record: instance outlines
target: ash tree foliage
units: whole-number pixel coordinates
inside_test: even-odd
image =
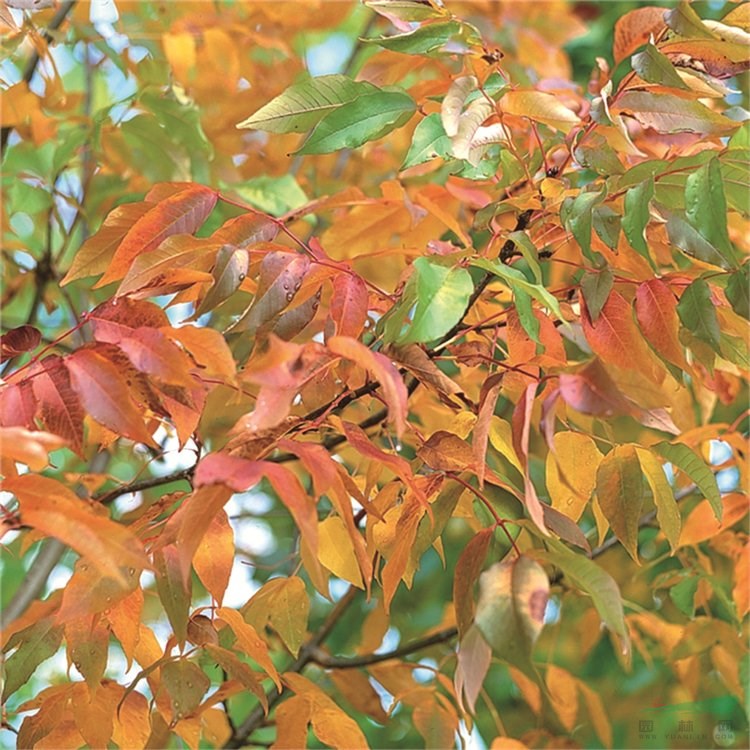
[[[3,6],[3,309],[1,411],[3,560],[4,738],[22,748],[266,747],[449,747],[472,740],[491,748],[641,747],[638,723],[652,706],[686,706],[704,733],[721,719],[746,743],[748,566],[746,471],[749,286],[747,77],[750,5],[378,0],[355,2],[13,2]]]

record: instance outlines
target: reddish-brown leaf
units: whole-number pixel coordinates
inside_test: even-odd
[[[33,380],[22,380],[17,383],[10,383],[0,386],[0,424],[10,427],[15,426],[30,428],[34,427],[34,419],[38,406],[33,390]]]
[[[185,387],[195,386],[197,382],[190,374],[192,363],[187,354],[182,350],[159,329],[148,327],[140,327],[132,330],[130,334],[121,338],[118,345],[126,354],[133,365],[137,370],[158,379],[167,384]]]
[[[41,342],[41,334],[38,329],[30,325],[24,325],[8,331],[0,337],[0,362],[4,361],[9,358],[25,353],[34,349]]]
[[[119,244],[110,264],[97,285],[101,286],[124,277],[136,257],[157,248],[168,236],[183,233],[191,234],[201,226],[215,206],[218,196],[218,192],[201,185],[193,184],[165,198],[152,207],[132,225]]]
[[[631,407],[598,360],[594,360],[577,372],[559,374],[560,395],[566,403],[582,413],[598,416],[622,415],[631,413]]]
[[[236,217],[227,221],[210,236],[211,241],[220,244],[235,245],[242,248],[261,242],[271,242],[279,232],[278,225],[266,217],[248,213]]]
[[[474,467],[474,458],[470,446],[455,434],[441,430],[434,433],[419,449],[417,455],[431,468],[437,471],[455,471],[460,472]]]
[[[471,539],[462,552],[456,563],[453,586],[453,599],[457,625],[460,637],[466,634],[474,619],[474,602],[473,587],[482,569],[493,536],[494,530],[489,528],[480,531]]]
[[[616,21],[614,34],[613,55],[616,64],[632,53],[639,47],[646,43],[652,35],[656,37],[666,26],[664,18],[665,8],[651,6],[647,6],[630,11]]]
[[[381,385],[389,413],[389,419],[394,425],[398,438],[402,436],[406,426],[408,392],[401,376],[397,369],[387,357],[377,352],[373,352],[363,344],[352,338],[341,336],[334,336],[327,341],[328,348],[334,353],[347,359],[351,360],[370,373]]]
[[[683,347],[679,340],[679,332],[680,324],[677,312],[677,302],[668,285],[660,279],[654,278],[639,285],[636,292],[635,305],[636,316],[642,332],[655,351],[671,363],[683,368],[687,367]]]
[[[491,423],[503,379],[503,373],[492,375],[484,381],[480,393],[478,415],[473,432],[472,445],[478,480],[481,489],[484,485],[485,467],[485,460]]]
[[[264,324],[270,321],[287,308],[301,287],[302,282],[310,267],[310,261],[307,256],[292,252],[280,251],[271,251],[266,254],[262,261],[257,291],[252,304],[232,328],[233,331],[255,331]]]
[[[88,317],[95,339],[100,342],[117,344],[124,336],[131,335],[133,329],[144,327],[158,328],[169,325],[169,321],[164,311],[158,306],[150,302],[133,300],[128,297],[108,300],[95,308]]]
[[[330,302],[329,313],[334,325],[335,335],[340,336],[345,336],[357,339],[364,328],[367,318],[369,300],[366,286],[360,277],[352,273],[339,273],[333,281],[333,291]]]
[[[84,411],[78,396],[71,383],[71,379],[62,358],[55,354],[44,359],[31,369],[33,393],[38,402],[38,414],[46,429],[65,438],[72,449],[80,455],[82,452]]]
[[[144,423],[143,415],[131,397],[128,387],[115,366],[111,361],[89,348],[76,351],[73,355],[67,357],[65,363],[71,375],[72,386],[86,410],[96,421],[118,434],[136,441],[154,445],[153,440]]]

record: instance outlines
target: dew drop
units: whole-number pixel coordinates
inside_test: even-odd
[[[292,292],[287,292],[286,296],[286,300],[289,301],[290,301],[293,299],[294,295]]]
[[[301,280],[298,280],[295,284],[294,286],[295,290],[299,290],[301,286]]]
[[[399,441],[397,441],[395,445],[395,448],[396,452],[401,452],[403,448],[402,443]]]
[[[244,281],[245,277],[246,279],[246,274],[242,273],[240,274],[239,274],[238,278],[240,282]]]

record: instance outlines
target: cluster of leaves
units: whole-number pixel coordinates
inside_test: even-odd
[[[50,11],[0,14],[20,73],[3,91],[5,330],[1,339],[0,429],[6,539],[3,563],[4,726],[18,732],[18,747],[243,746],[305,747],[310,733],[330,747],[449,745],[468,726],[499,748],[634,745],[632,717],[658,690],[666,703],[715,699],[740,727],[750,660],[742,629],[749,609],[746,474],[749,279],[748,236],[750,129],[743,121],[749,67],[750,5],[728,5],[714,21],[691,6],[625,8],[614,27],[611,57],[598,57],[585,89],[574,81],[563,45],[586,31],[576,4],[367,0],[363,3],[118,3],[122,34],[90,22],[85,5],[67,2]],[[260,496],[275,552],[259,553],[226,508],[251,515]],[[348,50],[337,72],[311,76],[302,69],[316,60],[311,41]],[[227,589],[237,559],[260,564],[238,605]],[[44,677],[39,665],[64,650],[69,676]],[[56,589],[47,575],[67,566],[70,579]],[[403,637],[402,646],[381,652],[388,632]],[[193,459],[175,469],[173,452]]]

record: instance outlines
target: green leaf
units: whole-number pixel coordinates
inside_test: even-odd
[[[668,482],[661,463],[650,450],[638,447],[636,451],[641,467],[651,490],[657,513],[657,520],[673,551],[678,548],[681,525],[681,517],[673,491]]]
[[[614,282],[613,275],[607,266],[601,272],[586,272],[581,279],[581,287],[586,304],[587,309],[591,318],[592,322],[596,322],[603,307],[612,289]]]
[[[414,100],[404,91],[377,91],[359,97],[331,112],[322,119],[300,149],[294,153],[301,154],[318,154],[329,153],[345,148],[357,148],[365,143],[382,137],[392,130],[404,124],[411,116],[416,108]]]
[[[468,271],[462,268],[452,268],[444,266],[425,257],[421,257],[414,261],[414,271],[407,284],[404,295],[415,294],[416,304],[411,323],[397,343],[422,343],[438,339],[460,321],[467,307],[473,288],[473,282]]]
[[[517,288],[514,291],[514,300],[520,323],[525,331],[534,342],[541,344],[539,336],[540,332],[540,324],[533,312],[533,307],[530,295],[521,289]]]
[[[665,13],[664,19],[667,26],[681,36],[690,38],[703,39],[717,39],[716,35],[705,26],[703,22],[688,2],[681,2],[678,6]]]
[[[688,255],[721,268],[729,268],[723,255],[709,242],[684,218],[675,212],[668,216],[666,228],[670,243],[678,248]]]
[[[191,600],[191,580],[184,581],[182,572],[179,553],[175,545],[168,545],[154,552],[153,560],[156,577],[156,586],[157,592],[179,644],[182,645],[186,642],[188,618]]]
[[[523,555],[509,561],[495,564],[482,573],[479,578],[480,590],[474,623],[498,657],[525,668],[531,666],[531,652],[543,626],[545,609],[549,594],[549,580],[542,566],[530,557]]]
[[[580,554],[573,553],[565,547],[563,543],[550,537],[545,539],[547,550],[544,557],[563,571],[566,578],[579,589],[589,594],[596,609],[605,625],[619,637],[623,653],[627,654],[630,650],[630,641],[628,629],[625,621],[621,594],[617,583],[606,571],[593,561]]]
[[[747,319],[750,319],[750,263],[744,263],[741,268],[730,275],[726,290],[726,296],[732,306],[735,313]]]
[[[558,301],[544,286],[530,283],[522,272],[499,261],[494,262],[482,258],[473,260],[471,264],[500,277],[514,290],[521,289],[553,312],[560,320],[564,320]]]
[[[595,207],[592,214],[593,226],[596,233],[605,244],[611,249],[616,250],[618,244],[621,225],[621,218],[619,214],[614,211],[608,206],[603,205]]]
[[[710,345],[715,351],[719,351],[721,332],[715,306],[711,298],[711,289],[704,279],[696,279],[684,291],[677,306],[677,312],[684,326],[694,334],[696,338]]]
[[[538,250],[527,234],[523,231],[515,231],[507,234],[507,239],[511,240],[527,262],[537,284],[542,284],[542,272],[539,263],[539,259]]]
[[[388,37],[379,37],[363,39],[361,41],[367,44],[376,44],[389,50],[401,53],[418,55],[432,53],[441,49],[450,41],[462,41],[472,45],[480,43],[478,34],[473,27],[453,20],[448,21],[438,21],[423,25],[407,33]]]
[[[403,21],[421,21],[431,18],[440,17],[445,15],[445,11],[425,3],[420,0],[364,0],[364,4],[373,10],[387,17],[395,17]]]
[[[597,470],[596,491],[600,506],[612,529],[634,561],[638,562],[638,544],[639,522],[644,500],[644,488],[641,467],[634,446],[628,444],[618,446],[603,458]]]
[[[641,78],[647,82],[685,90],[690,89],[680,77],[669,59],[658,50],[654,45],[649,43],[643,51],[632,56],[631,61],[633,69]]]
[[[376,92],[377,88],[371,84],[364,82],[357,82],[344,75],[336,74],[308,79],[292,85],[249,117],[237,125],[238,128],[247,128],[276,133],[303,132],[308,130],[316,124],[326,115],[360,96]]]
[[[685,615],[692,618],[695,613],[694,597],[701,577],[694,575],[689,575],[670,588],[669,595],[676,607]]]
[[[309,202],[308,198],[293,175],[285,174],[278,177],[267,175],[258,176],[240,184],[232,185],[231,189],[252,205],[273,216],[280,216]]]
[[[211,683],[209,678],[198,665],[185,658],[180,658],[179,660],[166,663],[161,667],[161,688],[167,695],[171,704],[173,720],[177,721],[190,714],[198,707],[205,693],[209,688]]]
[[[723,508],[720,493],[715,476],[706,462],[694,451],[685,444],[679,443],[660,442],[652,446],[653,450],[687,474],[710,503],[717,520],[721,520]]]
[[[724,183],[724,191],[729,206],[747,217],[750,213],[750,183],[747,179],[747,175],[750,171],[750,151],[746,148],[731,148],[720,156],[721,169]],[[750,127],[745,130],[737,132],[750,132]]]
[[[645,230],[650,219],[649,205],[654,195],[654,185],[653,176],[627,191],[624,200],[624,213],[622,221],[622,228],[629,243],[636,251],[652,263],[645,237]]]
[[[12,637],[7,647],[17,647],[10,657],[6,658],[4,666],[4,683],[2,695],[3,702],[19,688],[27,682],[36,669],[38,665],[55,654],[61,644],[63,633],[63,627],[56,624],[53,616],[40,620]]]
[[[726,334],[722,334],[721,338],[720,351],[721,355],[726,359],[744,369],[750,369],[750,352],[747,339]]]
[[[732,265],[737,266],[735,253],[729,238],[727,224],[727,208],[720,165],[717,159],[713,158],[706,164],[687,176],[685,190],[686,214],[690,222],[711,245]]]
[[[451,149],[451,140],[444,131],[440,113],[432,113],[419,122],[414,132],[409,150],[401,167],[402,170],[418,165],[439,157],[444,159],[450,155]]]
[[[585,257],[593,261],[595,260],[591,250],[591,235],[593,220],[593,208],[604,200],[604,192],[582,192],[574,199],[567,201],[563,204],[564,222],[567,229],[571,232],[578,243]]]

